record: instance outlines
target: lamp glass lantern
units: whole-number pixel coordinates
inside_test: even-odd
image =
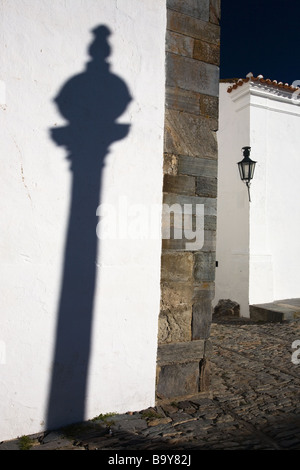
[[[238,161],[238,165],[240,176],[242,181],[246,183],[248,189],[249,201],[251,201],[250,194],[250,183],[253,178],[254,174],[255,166],[257,162],[252,160],[250,156],[251,147],[244,147],[242,148],[243,152],[243,156],[244,158],[239,163]]]

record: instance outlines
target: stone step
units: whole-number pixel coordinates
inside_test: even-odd
[[[263,304],[258,304],[250,305],[250,319],[255,321],[270,322],[274,322],[291,321],[300,318],[300,299],[285,299]]]

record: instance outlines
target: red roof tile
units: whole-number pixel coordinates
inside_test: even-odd
[[[299,87],[295,87],[292,85],[287,84],[289,83],[277,82],[276,80],[266,79],[261,75],[255,77],[250,73],[249,73],[246,78],[236,80],[233,85],[229,86],[227,90],[228,93],[230,93],[235,89],[250,81],[251,79],[251,82],[256,82],[275,88],[286,91],[294,92],[299,89]]]

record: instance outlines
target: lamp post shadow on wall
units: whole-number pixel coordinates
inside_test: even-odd
[[[75,422],[79,422],[85,419],[85,408],[91,340],[91,335],[96,279],[96,262],[99,246],[96,230],[96,211],[100,202],[102,170],[109,152],[109,148],[112,143],[125,138],[129,134],[130,125],[116,123],[116,119],[123,113],[132,99],[124,81],[112,73],[107,59],[111,53],[108,38],[111,33],[107,26],[101,25],[92,30],[94,38],[88,50],[91,58],[84,71],[73,77],[64,84],[55,100],[58,110],[68,122],[67,126],[50,129],[51,137],[57,145],[66,148],[72,176],[72,187],[62,275],[62,280],[57,317],[56,334],[47,412],[47,429]]]

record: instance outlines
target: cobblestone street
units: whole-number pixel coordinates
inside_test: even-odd
[[[211,392],[206,395],[198,395],[182,401],[174,401],[167,403],[162,400],[156,407],[141,411],[132,411],[122,415],[100,416],[94,420],[54,432],[22,438],[0,444],[0,450],[21,449],[27,446],[31,450],[158,450],[181,451],[204,450],[300,450],[300,365],[292,361],[292,353],[297,360],[297,350],[291,346],[293,342],[300,339],[300,321],[255,324],[249,321],[238,320],[213,322],[211,329],[212,352],[211,361]]]
[[[292,362],[292,353],[298,350],[292,349],[292,342],[300,338],[300,322],[295,322],[281,323],[257,324],[246,323],[242,324],[212,324],[212,339],[214,348],[212,359],[213,402],[218,405],[223,412],[216,421],[216,434],[217,442],[212,438],[208,444],[208,448],[277,449],[300,449],[300,405],[299,401],[300,367]],[[221,425],[222,417],[228,419],[226,427]],[[222,437],[222,426],[224,433]]]

